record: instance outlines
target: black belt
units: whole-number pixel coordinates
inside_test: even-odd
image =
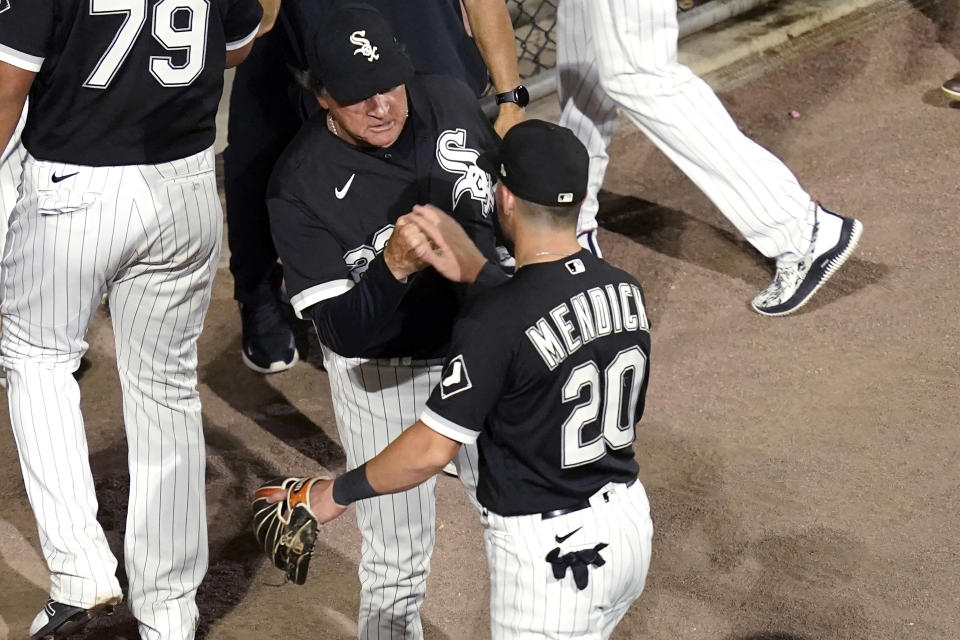
[[[542,520],[550,519],[571,513],[591,507],[589,500],[585,500],[569,507],[544,512],[540,514]],[[603,494],[604,499],[607,503],[609,501],[608,491]],[[637,481],[633,479],[626,484],[627,488],[631,486]]]

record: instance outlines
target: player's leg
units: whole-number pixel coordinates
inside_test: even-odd
[[[357,503],[358,526],[362,535],[362,549],[359,570],[361,597],[359,616],[359,637],[363,640],[398,637],[416,639],[423,637],[419,611],[424,600],[431,556],[435,540],[435,479],[431,479],[414,489]],[[324,363],[329,375],[335,414],[349,469],[355,468],[381,451],[407,427],[416,422],[433,388],[439,382],[443,363],[427,366],[343,358],[324,348]]]
[[[102,231],[113,228],[113,219],[105,219],[100,202],[107,170],[39,161],[28,157],[24,167],[23,196],[12,212],[2,268],[2,333],[0,349],[8,377],[8,396],[11,422],[20,457],[26,491],[36,518],[42,551],[51,573],[51,599],[85,609],[120,600],[121,590],[115,575],[117,562],[96,519],[98,505],[89,463],[79,389],[73,375],[87,346],[84,337],[89,321],[100,304],[106,272],[123,249]],[[56,184],[50,180],[53,174],[74,175]],[[47,623],[45,613],[40,613],[32,630]]]
[[[0,255],[1,257],[9,218],[18,197],[22,174],[22,167],[26,152],[21,141],[22,130],[26,120],[27,108],[25,107],[15,130],[6,148],[0,156]]]
[[[257,41],[247,60],[237,68],[230,98],[230,117],[228,123],[228,146],[224,153],[224,185],[226,200],[227,234],[230,251],[230,269],[234,279],[234,295],[240,306],[242,325],[242,359],[247,366],[261,373],[278,372],[289,368],[298,360],[290,320],[280,299],[282,275],[270,230],[265,195],[269,178],[276,160],[297,131],[301,121],[291,97],[291,79],[281,52],[282,29],[275,29]]]
[[[781,315],[798,309],[849,256],[858,242],[862,224],[821,209],[811,198],[781,160],[742,133],[708,85],[676,60],[677,28],[675,0],[652,0],[645,2],[604,0],[590,4],[589,21],[596,42],[601,81],[604,89],[652,141],[694,181],[754,247],[768,257],[777,258],[776,279],[752,300],[754,310],[769,315]]]
[[[21,114],[20,119],[6,147],[0,156],[0,256],[2,256],[9,218],[18,198],[22,175],[22,165],[25,158],[26,152],[21,140],[21,135],[26,119],[27,110],[25,106]],[[6,382],[5,371],[0,366],[0,386],[5,386]]]
[[[618,564],[617,576],[606,583],[606,590],[609,601],[599,613],[601,620],[601,638],[608,638],[634,601],[640,596],[644,588],[651,559],[653,528],[648,500],[643,486],[638,480],[630,487],[621,491],[618,502],[605,504],[601,509],[597,519],[606,519],[612,540],[619,540],[618,544],[611,544],[609,551],[609,561]]]
[[[131,612],[138,618],[143,640],[187,640],[193,638],[197,622],[196,591],[206,571],[208,558],[205,506],[205,454],[200,402],[197,386],[197,341],[209,303],[212,283],[218,261],[222,228],[222,212],[217,192],[212,149],[194,156],[161,165],[128,168],[124,186],[134,205],[129,235],[138,239],[129,252],[129,265],[110,283],[110,301],[127,436],[130,489],[124,550]]]
[[[559,4],[556,27],[557,42],[558,95],[562,109],[558,124],[571,129],[588,150],[590,158],[587,195],[581,206],[578,221],[578,241],[597,255],[601,255],[596,239],[598,204],[597,198],[609,160],[607,149],[617,127],[618,115],[616,103],[606,95],[601,85],[596,62],[594,36],[587,28],[586,12],[592,0],[565,0]]]
[[[742,134],[712,90],[676,59],[677,27],[675,0],[660,0],[620,2],[602,0],[591,3],[587,24],[598,45],[595,49],[601,82],[606,92],[656,145],[693,180],[755,247],[766,256],[802,258],[810,242],[813,221],[810,208],[811,199],[787,167],[772,154]]]

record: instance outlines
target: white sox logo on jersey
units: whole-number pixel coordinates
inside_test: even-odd
[[[472,384],[466,369],[466,366],[462,355],[458,355],[450,360],[443,372],[440,384],[441,397],[445,399],[471,388]]]
[[[436,149],[437,161],[444,170],[460,176],[454,185],[452,194],[453,208],[457,206],[460,197],[465,193],[469,193],[471,198],[482,203],[482,214],[487,218],[495,206],[491,176],[476,164],[480,154],[476,150],[466,147],[466,129],[459,128],[442,132],[438,138]]]
[[[10,0],[0,0],[0,13],[2,13],[10,9],[11,5]]]
[[[373,234],[370,244],[364,244],[345,253],[343,258],[354,282],[358,282],[376,256],[383,251],[393,232],[394,228],[393,223],[385,226]]]
[[[358,46],[353,55],[363,55],[369,62],[373,62],[379,60],[379,55],[376,47],[371,44],[370,40],[365,37],[365,30],[359,30],[352,33],[349,39],[352,44]]]

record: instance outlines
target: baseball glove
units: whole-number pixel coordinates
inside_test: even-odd
[[[310,559],[315,546],[319,524],[309,504],[309,492],[316,481],[331,479],[326,477],[276,479],[262,486],[255,492],[252,505],[253,513],[253,531],[258,542],[276,567],[284,571],[288,579],[298,584],[305,584]],[[288,492],[286,499],[272,504],[267,501],[267,497],[278,491]]]

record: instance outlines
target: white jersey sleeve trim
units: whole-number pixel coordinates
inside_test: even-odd
[[[353,288],[354,284],[353,280],[343,279],[328,282],[305,289],[291,298],[291,303],[298,318],[303,319],[301,312],[308,307],[321,301],[341,295]]]
[[[0,60],[7,63],[22,69],[33,72],[39,72],[43,64],[44,58],[30,55],[4,45],[0,44]]]
[[[430,428],[438,433],[463,444],[472,444],[476,442],[480,434],[479,432],[461,426],[445,418],[434,412],[430,408],[425,408],[419,419]]]
[[[226,45],[226,51],[231,51],[239,49],[245,46],[253,40],[256,36],[258,32],[260,26],[258,22],[258,26],[254,28],[253,31],[244,38],[238,41],[232,42],[228,42]]]

